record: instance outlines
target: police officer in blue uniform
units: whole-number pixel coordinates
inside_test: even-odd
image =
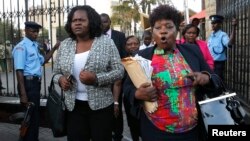
[[[45,62],[49,60],[55,50],[58,48],[59,44],[56,44],[52,51],[45,56],[42,56],[42,54],[40,54],[38,43],[36,40],[38,36],[39,32],[39,29],[43,27],[42,26],[34,22],[28,21],[30,22],[25,22],[25,36],[22,41],[19,42],[14,48],[12,53],[14,60],[14,67],[15,67],[18,84],[18,91],[20,98],[20,102],[23,106],[27,106],[28,101],[29,102],[33,102],[35,105],[34,109],[31,115],[30,125],[27,132],[25,138],[24,136],[24,141],[38,141],[39,129],[39,118],[40,96],[41,82],[42,70],[42,66]]]
[[[236,19],[233,19],[232,22],[232,32],[230,36],[230,38],[226,33],[221,30],[222,22],[223,24],[224,17],[220,15],[212,15],[208,18],[211,20],[212,28],[213,32],[211,34],[208,39],[208,47],[211,54],[214,60],[214,72],[218,75],[223,79],[224,79],[224,75],[223,75],[225,68],[225,63],[227,59],[226,52],[227,51],[226,49],[230,47],[234,42],[235,38],[235,31],[237,23]]]

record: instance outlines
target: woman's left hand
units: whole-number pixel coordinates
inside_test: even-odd
[[[80,73],[79,78],[81,82],[82,83],[88,85],[94,85],[96,81],[96,74],[92,72],[88,71],[86,71],[82,70]]]
[[[201,85],[205,85],[209,83],[210,79],[210,77],[207,73],[197,72],[191,72],[193,73],[189,73],[189,74],[185,76],[187,77],[193,81],[193,86]]]

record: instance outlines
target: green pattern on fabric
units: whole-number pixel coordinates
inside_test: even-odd
[[[173,133],[174,133],[174,129],[175,129],[173,126],[169,125],[170,126],[166,126],[166,131]]]
[[[167,69],[166,71],[161,72],[156,75],[156,77],[158,77],[164,82],[169,82],[167,83],[172,84],[172,81],[170,73]]]
[[[181,72],[182,76],[186,76],[189,72],[188,70],[181,70]]]
[[[161,55],[165,54],[165,53],[164,49],[155,49],[154,52],[154,54]]]
[[[178,95],[179,97],[178,89],[177,89],[169,88],[171,89],[166,89],[164,93],[168,95],[171,106],[171,111],[175,113],[178,113],[179,112],[178,103]]]

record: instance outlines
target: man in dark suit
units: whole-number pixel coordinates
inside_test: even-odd
[[[123,134],[123,123],[122,104],[122,92],[123,94],[122,85],[122,81],[119,81],[119,80],[114,83],[113,87],[114,103],[114,122],[113,133],[114,133],[113,137],[114,141],[121,141],[123,137],[122,132]],[[119,52],[121,58],[123,58],[126,56],[125,45],[125,34],[121,32],[114,30],[110,28],[111,22],[110,18],[108,14],[103,13],[99,16],[101,16],[101,18],[103,29],[103,33],[113,40]]]
[[[104,13],[101,14],[101,19],[103,27],[103,33],[105,34],[112,39],[113,39],[114,42],[119,52],[121,58],[124,58],[126,56],[126,52],[124,47],[125,45],[125,34],[119,31],[111,29],[110,24],[111,26],[111,21],[109,15],[108,15]]]

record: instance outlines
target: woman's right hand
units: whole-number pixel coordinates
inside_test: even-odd
[[[62,75],[59,79],[59,84],[62,89],[62,90],[66,91],[70,89],[71,88],[71,84],[69,79],[68,81],[68,76],[63,75],[63,77]]]
[[[135,98],[140,100],[153,102],[156,101],[157,101],[158,97],[157,93],[156,88],[151,85],[153,84],[146,82],[148,83],[144,83],[136,90],[135,94]]]

